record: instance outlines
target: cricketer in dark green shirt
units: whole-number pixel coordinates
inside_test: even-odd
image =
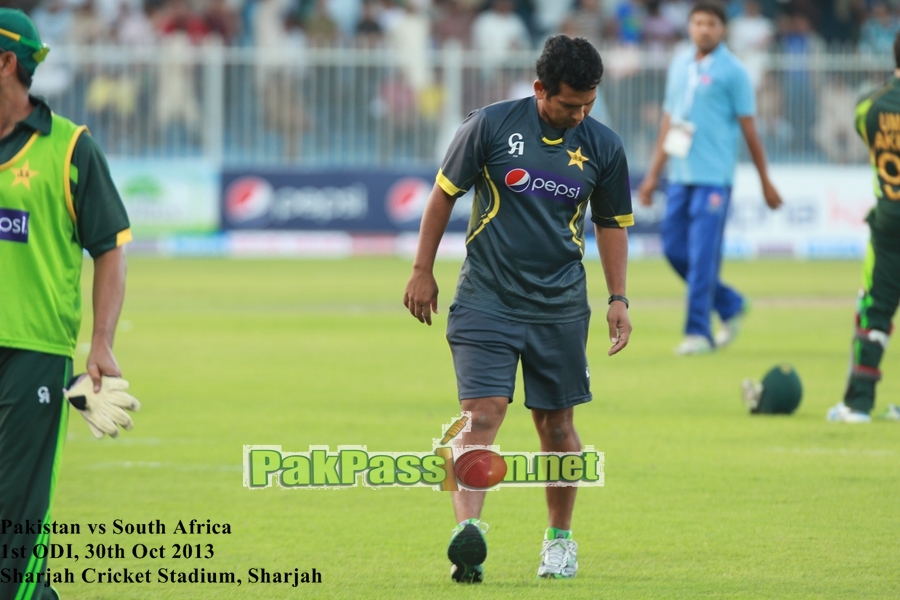
[[[876,207],[868,220],[876,232],[900,234],[900,78],[894,76],[885,85],[861,100],[856,109],[856,129],[870,150],[870,159],[874,171],[875,183]]]
[[[621,228],[634,224],[627,162],[622,142],[612,130],[594,119],[585,119],[577,127],[555,130],[540,118],[535,96],[523,99],[497,103],[472,112],[459,128],[437,176],[437,183],[450,197],[459,197],[474,185],[475,195],[467,236],[467,257],[460,274],[454,303],[517,321],[540,323],[563,323],[579,320],[589,314],[584,266],[584,218],[589,203],[593,222],[601,228]]]

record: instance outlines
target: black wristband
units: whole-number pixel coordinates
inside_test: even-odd
[[[608,300],[608,304],[610,304],[614,301],[620,301],[624,303],[627,310],[629,307],[629,303],[628,298],[622,295],[611,295]]]

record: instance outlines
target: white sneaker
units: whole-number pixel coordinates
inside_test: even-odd
[[[715,345],[718,348],[724,347],[730,344],[735,340],[741,329],[742,323],[746,312],[742,310],[729,319],[721,322],[718,332],[714,336]]]
[[[750,412],[754,412],[759,405],[763,389],[762,383],[753,379],[747,378],[742,381],[742,398],[746,408]]]
[[[881,417],[885,420],[900,421],[900,407],[894,404],[888,404],[886,413]]]
[[[676,347],[674,351],[676,355],[689,355],[702,354],[712,352],[714,348],[711,343],[706,337],[698,335],[687,335],[681,343]]]
[[[869,414],[852,410],[842,402],[829,409],[826,415],[826,420],[830,422],[857,423],[871,423],[871,417]]]
[[[558,539],[544,540],[541,553],[542,562],[538,570],[538,576],[542,578],[569,579],[575,577],[578,569],[577,556],[577,544],[573,539]]]

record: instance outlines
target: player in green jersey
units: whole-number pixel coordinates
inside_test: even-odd
[[[95,392],[100,391],[102,377],[122,375],[112,351],[113,337],[123,300],[126,264],[122,246],[131,239],[128,219],[99,147],[83,128],[51,112],[44,100],[28,94],[33,74],[48,52],[31,20],[23,12],[0,7],[0,522],[9,524],[2,540],[8,551],[0,555],[0,600],[56,599],[58,595],[47,583],[46,558],[40,559],[31,551],[39,544],[48,544],[49,533],[37,524],[52,522],[50,507],[66,433],[68,406],[62,392],[72,374],[72,360],[81,318],[80,279],[84,249],[94,257],[93,304],[94,326],[87,368]]]
[[[867,216],[871,235],[863,270],[863,288],[859,297],[855,334],[852,346],[851,365],[844,400],[828,410],[827,419],[834,422],[863,423],[871,421],[870,413],[874,407],[876,383],[881,379],[880,363],[893,328],[892,320],[900,301],[900,31],[894,41],[895,72],[893,77],[878,90],[862,99],[856,110],[856,128],[868,148],[871,162],[875,172],[876,207]],[[895,405],[888,405],[888,416],[900,420],[900,411]]]
[[[598,53],[586,40],[556,36],[548,39],[536,66],[535,95],[525,99],[502,102],[475,111],[463,122],[448,150],[423,215],[416,259],[403,302],[416,319],[430,325],[437,308],[438,289],[433,274],[433,262],[455,200],[474,186],[474,202],[466,240],[467,254],[448,319],[447,338],[452,350],[461,408],[472,413],[472,430],[459,438],[460,445],[492,445],[513,396],[517,365],[522,362],[526,407],[530,409],[544,452],[581,452],[581,443],[573,423],[574,406],[591,400],[590,377],[585,350],[590,316],[583,265],[585,212],[589,205],[609,295],[607,318],[611,356],[626,347],[632,327],[626,310],[627,227],[633,223],[627,164],[621,140],[608,128],[589,116],[604,68]],[[455,582],[480,583],[487,549],[480,520],[485,491],[452,492],[457,525],[448,550]],[[547,487],[546,494],[549,516],[537,575],[548,578],[574,578],[578,566],[571,524],[577,487]]]

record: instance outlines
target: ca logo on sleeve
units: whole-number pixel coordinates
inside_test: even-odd
[[[50,404],[50,394],[49,390],[47,386],[41,386],[37,391],[38,399],[39,403],[44,404]]]

